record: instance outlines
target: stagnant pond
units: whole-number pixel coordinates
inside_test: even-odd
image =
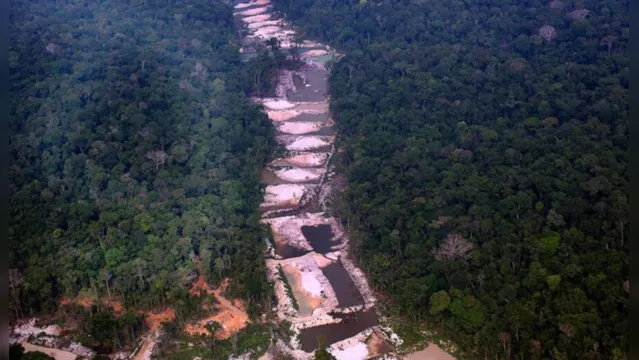
[[[269,185],[285,184],[300,179],[290,177],[288,170],[300,167],[283,160],[305,153],[329,153],[334,151],[332,144],[334,139],[320,139],[332,145],[324,145],[317,140],[317,136],[331,136],[336,134],[335,126],[330,126],[327,102],[328,80],[329,72],[321,65],[332,59],[335,54],[325,52],[326,47],[319,45],[301,49],[306,63],[293,70],[292,81],[296,91],[287,91],[285,100],[296,104],[277,114],[277,106],[269,107],[277,132],[277,139],[282,145],[298,143],[315,145],[301,145],[290,146],[283,157],[273,162],[269,168],[262,172],[262,183]],[[374,309],[346,314],[332,314],[333,317],[342,319],[339,323],[323,325],[300,330],[299,338],[302,350],[311,353],[318,347],[318,339],[322,339],[322,345],[327,346],[354,336],[378,324],[378,318]],[[338,309],[365,304],[364,298],[349,273],[339,260],[319,268],[327,279],[335,294]],[[342,243],[343,239],[335,239],[330,225],[324,224],[312,226],[301,226],[300,230],[316,254],[324,254],[344,250],[335,250]],[[309,200],[299,207],[263,208],[263,210],[274,210],[264,214],[263,218],[277,217],[325,211],[318,200],[320,186],[305,198]],[[300,279],[297,274],[285,268],[285,275],[294,292],[299,308],[296,317],[312,315],[314,307],[320,306],[318,299],[301,292]],[[304,255],[307,251],[285,243],[275,243],[276,254],[285,259],[295,258]],[[288,119],[286,111],[294,111],[295,117]],[[309,186],[323,180],[310,181],[314,177],[309,176]],[[285,18],[273,13],[271,19],[280,19]],[[277,25],[285,31],[289,26]],[[242,54],[243,59],[254,55]],[[313,54],[308,53],[311,49],[316,50]],[[295,122],[306,122],[306,124],[295,124]],[[271,22],[262,26],[272,26]],[[270,8],[267,13],[272,13]]]
[[[330,283],[333,288],[337,298],[339,307],[346,307],[358,305],[362,305],[365,303],[363,298],[357,287],[348,273],[341,263],[334,263],[322,268],[322,271]]]
[[[313,122],[324,122],[328,120],[329,118],[328,114],[322,113],[318,114],[308,113],[303,113],[291,119],[290,121],[294,121]]]
[[[321,254],[325,254],[332,251],[331,250],[332,247],[339,244],[340,241],[332,240],[333,236],[332,230],[330,225],[326,224],[311,226],[302,226],[301,231],[304,236],[310,243],[314,251]]]
[[[287,96],[289,101],[298,101],[311,102],[324,101],[326,97],[328,72],[325,69],[305,67],[302,68],[306,79],[306,83],[299,75],[293,75],[293,82],[297,92],[288,91]]]
[[[301,345],[303,351],[308,352],[312,352],[318,348],[318,340],[322,341],[324,346],[328,346],[332,344],[354,336],[372,326],[378,325],[378,317],[375,311],[372,309],[370,310],[344,315],[342,322],[334,324],[328,324],[301,330],[299,337]]]

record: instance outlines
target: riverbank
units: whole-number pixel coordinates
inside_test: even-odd
[[[283,156],[274,160],[263,172],[262,183],[266,186],[262,222],[270,227],[273,237],[267,242],[270,247],[267,258],[268,278],[273,282],[278,303],[276,309],[278,320],[290,322],[296,335],[289,343],[278,342],[280,349],[297,359],[308,359],[317,347],[324,346],[338,359],[363,359],[383,355],[389,358],[404,358],[394,352],[403,340],[388,326],[384,326],[375,308],[376,300],[364,274],[352,261],[348,252],[349,239],[338,221],[328,215],[326,205],[339,189],[332,181],[335,175],[330,160],[335,153],[336,128],[329,107],[328,83],[329,73],[325,66],[328,61],[338,59],[341,55],[329,46],[306,39],[295,39],[296,34],[291,25],[283,16],[274,12],[268,0],[235,4],[235,16],[243,25],[242,54],[248,58],[262,44],[274,36],[290,61],[297,53],[300,60],[299,68],[281,70],[277,80],[275,97],[254,98],[254,102],[261,104],[277,131],[277,141],[283,149]],[[446,360],[454,358],[432,343],[426,352],[416,352],[415,356],[429,356],[436,359]]]

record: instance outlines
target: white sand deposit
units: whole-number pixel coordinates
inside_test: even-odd
[[[320,47],[320,46],[324,47],[324,45],[314,41],[308,40],[304,40],[302,44],[302,47]]]
[[[257,1],[253,1],[244,3],[239,3],[234,6],[235,9],[241,9],[253,6],[263,5],[267,5],[270,4],[270,0],[255,0]]]
[[[273,282],[277,303],[277,318],[290,321],[292,331],[299,335],[300,329],[341,322],[341,318],[334,315],[374,308],[375,300],[363,272],[348,258],[348,240],[335,219],[323,213],[307,213],[306,206],[310,200],[317,198],[323,186],[312,182],[332,177],[325,168],[335,150],[334,145],[335,136],[307,135],[331,126],[328,97],[324,97],[324,101],[306,102],[292,102],[287,99],[288,93],[296,91],[291,71],[281,71],[276,82],[276,90],[273,98],[252,98],[252,102],[262,104],[267,115],[278,129],[277,142],[288,151],[284,157],[276,160],[267,169],[271,180],[276,176],[275,182],[290,182],[286,184],[266,186],[264,200],[261,207],[264,212],[261,222],[270,225],[274,243],[309,250],[305,255],[283,259],[278,255],[266,259],[267,278]],[[294,30],[288,30],[287,21],[271,14],[270,0],[255,0],[249,3],[235,5],[239,19],[246,23],[250,33],[241,44],[251,49],[271,37],[278,38],[282,49],[293,47]],[[339,309],[335,291],[321,269],[338,262],[341,258],[344,268],[364,298],[365,304]],[[333,344],[327,350],[339,360],[363,360],[376,354],[374,349],[369,351],[366,339],[374,332],[372,326],[353,336]],[[302,44],[303,50],[302,57],[308,65],[295,69],[296,74],[300,76],[317,73],[317,68],[324,68],[320,62],[336,52],[329,47],[306,39]],[[338,240],[326,256],[314,252],[310,243],[300,230],[304,226],[325,225],[331,225],[333,238]],[[289,342],[278,341],[281,350],[297,359],[310,360],[314,354],[302,351],[299,337],[294,335]],[[279,280],[278,265],[282,266],[291,285],[300,308],[296,310],[285,290],[283,281]],[[317,93],[321,91],[303,82],[298,91]],[[291,208],[304,210],[300,214],[281,216],[293,212]],[[306,118],[306,114],[320,115]]]
[[[250,30],[256,30],[263,27],[272,26],[276,26],[281,24],[281,20],[265,20],[267,21],[263,21],[251,23],[247,25]]]
[[[263,105],[268,108],[272,110],[284,110],[293,108],[297,105],[294,103],[292,103],[286,100],[269,100],[263,102]]]
[[[279,31],[283,31],[281,27],[276,25],[271,25],[273,26],[267,26],[259,27],[255,30],[254,35],[258,35],[262,37],[264,37],[270,35]]]
[[[302,185],[288,184],[282,184],[280,185],[270,185],[266,187],[266,192],[264,199],[263,207],[276,206],[297,206],[303,195],[306,189],[306,187]]]
[[[311,102],[290,102],[281,98],[263,98],[251,97],[251,102],[262,104],[268,108],[265,110],[285,110],[290,109],[298,111],[301,113],[314,114],[323,114],[328,112],[329,105],[327,101]]]
[[[278,136],[277,140],[282,143],[285,144],[285,148],[290,151],[301,151],[317,149],[324,147],[330,146],[332,142],[331,137],[325,136],[300,136],[294,139],[284,138],[287,136]]]
[[[289,39],[290,37],[294,35],[294,31],[290,30],[285,30],[278,26],[267,26],[258,28],[254,31],[253,35],[264,39],[268,39],[274,37],[281,41]]]
[[[265,7],[260,7],[246,10],[238,13],[235,15],[242,16],[252,16],[261,14],[267,11],[270,8],[267,6],[263,6]]]
[[[239,3],[234,6],[234,9],[243,9],[254,5],[254,3],[250,2],[248,3]]]
[[[290,157],[286,157],[284,160],[294,166],[303,167],[311,167],[324,166],[330,155],[329,153],[302,153]]]
[[[284,133],[296,135],[306,134],[317,131],[321,129],[323,124],[320,122],[304,122],[297,121],[293,122],[286,122],[278,126],[278,130]]]
[[[339,349],[330,351],[337,360],[365,360],[368,355],[368,350],[366,345],[362,342],[358,342],[358,343],[350,347],[343,349]]]
[[[285,39],[279,39],[280,41],[280,47],[283,49],[289,49],[293,47],[293,43],[291,38],[287,38]]]
[[[242,18],[241,20],[246,23],[248,24],[260,22],[268,20],[271,18],[272,14],[268,13],[270,14],[264,14],[247,17]]]
[[[30,318],[32,319],[18,321],[17,325],[13,328],[13,332],[16,337],[17,335],[17,341],[20,342],[26,341],[31,335],[36,336],[42,332],[47,335],[56,336],[60,335],[60,327],[56,325],[52,325],[41,327],[36,326],[37,318]]]
[[[321,179],[321,177],[325,171],[325,169],[288,169],[284,170],[280,170],[274,171],[277,177],[285,181],[290,182],[300,182],[317,181]]]
[[[309,271],[302,271],[301,274],[301,278],[302,286],[305,291],[313,296],[318,297],[322,295],[323,289],[322,285],[317,278],[315,274]]]
[[[302,56],[302,58],[314,57],[315,56],[320,56],[328,54],[328,51],[321,49],[314,49],[303,53]]]
[[[332,310],[336,308],[338,303],[335,293],[330,283],[320,268],[315,261],[312,253],[309,253],[301,257],[283,260],[280,263],[287,263],[300,271],[302,275],[302,286],[305,291],[318,297],[323,291],[324,295],[322,299],[321,308],[324,310]]]
[[[266,113],[270,120],[275,121],[286,121],[291,119],[301,114],[301,112],[294,110],[275,110],[271,111],[266,111]]]

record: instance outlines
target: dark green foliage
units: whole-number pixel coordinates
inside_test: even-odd
[[[628,295],[623,286],[628,276],[628,111],[629,61],[627,50],[629,35],[628,2],[619,0],[563,2],[564,9],[552,9],[547,1],[399,1],[278,0],[275,4],[304,29],[307,35],[327,41],[346,54],[332,69],[330,84],[332,106],[344,149],[340,164],[350,183],[335,210],[349,227],[353,250],[392,313],[417,323],[427,321],[431,327],[457,342],[466,358],[557,359],[620,359],[628,356]],[[457,234],[473,244],[469,259],[437,260],[433,251],[441,249],[448,234]],[[558,36],[549,42],[538,35],[543,24],[555,27]],[[571,20],[566,13],[582,7],[591,10],[586,20]]]
[[[327,350],[323,349],[316,349],[314,353],[314,360],[333,360],[336,358],[330,354]]]
[[[14,343],[9,346],[9,359],[12,360],[54,360],[54,358],[44,353],[38,351],[34,351],[26,352],[23,346],[18,343]]]
[[[164,334],[159,345],[158,352],[158,357],[162,359],[190,360],[198,356],[204,359],[226,359],[230,356],[244,353],[250,349],[257,352],[264,351],[269,347],[270,335],[269,326],[273,325],[251,323],[242,331],[228,339],[215,341],[215,346],[212,346],[211,338],[191,337],[186,337],[182,334],[179,334],[179,329],[171,329],[172,324],[165,328],[168,332]],[[176,337],[180,338],[181,342],[175,342]],[[187,345],[189,343],[193,344],[193,347]]]
[[[42,352],[36,351],[31,351],[26,353],[25,353],[21,356],[20,360],[55,360],[55,358],[48,355]]]
[[[13,308],[18,315],[55,310],[59,296],[73,296],[85,288],[104,296],[119,296],[132,307],[158,307],[176,301],[185,318],[195,308],[184,296],[196,275],[196,259],[212,286],[231,276],[230,294],[247,300],[251,314],[256,314],[270,299],[270,289],[266,281],[257,209],[261,199],[259,173],[274,148],[272,125],[256,105],[249,103],[250,92],[268,92],[268,79],[275,71],[277,60],[260,58],[247,65],[240,61],[230,6],[219,1],[47,1],[11,2],[9,61],[10,83],[10,187],[11,191],[10,266],[23,276]],[[113,338],[111,319],[103,319],[106,325],[104,337]],[[265,77],[258,88],[254,82],[255,70]]]
[[[21,344],[17,343],[14,343],[9,345],[9,359],[12,360],[21,360],[25,350],[24,348]]]
[[[65,305],[61,307],[58,314],[64,319],[68,319],[78,326],[75,332],[75,336],[82,344],[94,348],[98,353],[109,354],[118,349],[133,347],[136,343],[139,336],[148,330],[145,324],[145,315],[141,314],[134,310],[129,310],[119,314],[117,317],[113,315],[112,309],[100,303],[87,308],[77,305]]]

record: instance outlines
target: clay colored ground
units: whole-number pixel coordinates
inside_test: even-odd
[[[89,308],[93,305],[97,305],[97,301],[95,297],[79,297],[74,299],[68,298],[62,298],[60,301],[60,305],[74,304],[81,306],[85,308]],[[126,309],[121,301],[113,299],[106,299],[101,301],[107,307],[111,308],[115,316],[117,317],[124,313]]]
[[[160,328],[162,322],[169,322],[173,321],[175,317],[175,313],[173,309],[168,308],[163,311],[158,313],[150,312],[145,313],[147,316],[145,320],[146,323],[151,332],[152,332]]]
[[[368,352],[369,356],[377,356],[391,352],[394,350],[392,345],[382,336],[377,332],[373,332],[373,333],[367,343]]]
[[[216,339],[227,339],[233,334],[238,332],[246,326],[249,321],[249,318],[242,303],[238,300],[230,301],[223,296],[222,293],[228,285],[228,279],[224,281],[218,289],[211,289],[202,275],[200,275],[189,292],[194,296],[199,296],[202,291],[214,295],[217,302],[214,307],[216,314],[186,325],[185,330],[189,335],[196,336],[209,333],[205,325],[210,321],[214,321],[220,324],[222,328],[215,332]]]
[[[407,355],[406,359],[409,360],[457,360],[453,356],[447,353],[436,345],[434,344],[429,344],[428,347],[420,351]]]

